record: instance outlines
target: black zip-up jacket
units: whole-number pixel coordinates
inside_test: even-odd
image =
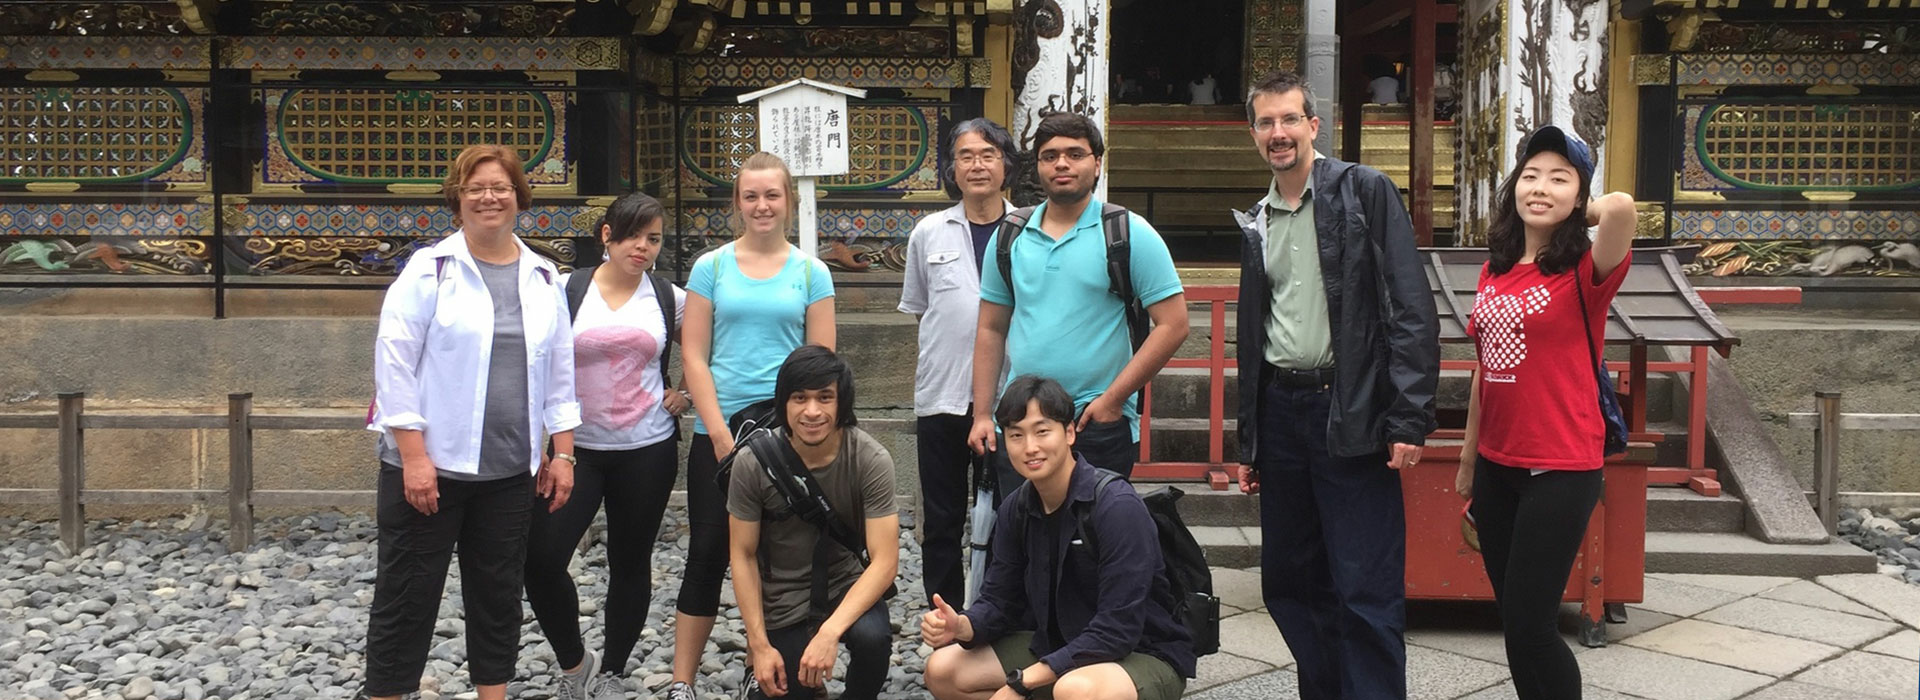
[[[1319,155],[1312,163],[1313,215],[1328,306],[1336,378],[1331,390],[1327,445],[1334,457],[1357,457],[1384,451],[1393,442],[1420,446],[1436,426],[1434,403],[1440,371],[1436,309],[1408,216],[1396,185],[1378,170]],[[1238,427],[1240,461],[1251,466],[1256,458],[1266,321],[1271,311],[1271,283],[1266,269],[1264,208],[1257,204],[1242,220],[1243,250],[1237,316],[1239,402]]]
[[[1091,664],[1119,661],[1135,651],[1162,659],[1184,678],[1196,677],[1196,661],[1191,634],[1172,612],[1176,606],[1159,546],[1158,531],[1143,501],[1130,485],[1120,479],[1107,484],[1104,498],[1097,493],[1098,471],[1077,453],[1066,500],[1054,514],[1047,515],[1035,489],[1025,486],[1003,500],[994,523],[991,561],[979,598],[965,612],[973,627],[973,639],[961,645],[970,649],[993,643],[1013,631],[1032,630],[1030,651],[1059,675]],[[1096,533],[1090,540],[1077,531],[1076,502],[1090,503],[1089,521]],[[1057,522],[1057,531],[1046,526],[1050,518]]]

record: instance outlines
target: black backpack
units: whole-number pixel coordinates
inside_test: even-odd
[[[1136,353],[1144,342],[1149,330],[1149,318],[1134,292],[1130,269],[1130,222],[1129,211],[1120,205],[1105,203],[1101,213],[1110,286],[1108,290],[1123,302],[1132,346]],[[996,263],[1002,278],[1006,282],[1010,298],[1014,295],[1011,256],[1013,240],[1021,233],[1037,207],[1023,207],[1007,214],[1000,225],[996,246]]]
[[[669,363],[672,346],[677,335],[675,314],[676,299],[673,284],[658,274],[647,273],[661,310],[665,332],[665,340],[658,355],[660,360],[663,387],[670,388],[671,384],[666,370]],[[570,314],[570,321],[576,320],[598,265],[575,269],[569,277],[565,292]]]
[[[1164,568],[1174,602],[1173,614],[1192,634],[1196,657],[1219,652],[1220,602],[1213,592],[1210,572],[1203,549],[1191,533],[1178,511],[1177,502],[1185,493],[1171,486],[1161,488],[1142,497],[1157,532]],[[1092,511],[1111,482],[1123,479],[1118,473],[1096,467],[1095,499],[1083,506],[1078,502],[1073,503],[1077,534],[1087,542],[1097,556],[1099,549],[1096,531],[1091,522]],[[1027,492],[1033,492],[1029,481],[1020,488]]]

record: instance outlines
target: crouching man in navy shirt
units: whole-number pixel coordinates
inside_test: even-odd
[[[1010,382],[994,415],[1015,470],[1028,481],[1001,504],[992,539],[992,554],[980,598],[962,615],[937,595],[921,622],[922,640],[938,649],[926,663],[926,686],[937,700],[1014,700],[1022,698],[1069,700],[1171,700],[1180,696],[1196,667],[1191,634],[1173,616],[1174,603],[1153,520],[1130,484],[1115,478],[1096,494],[1102,472],[1074,453],[1073,402],[1060,383],[1028,374]],[[1081,532],[1077,511],[1086,511],[1092,532]]]

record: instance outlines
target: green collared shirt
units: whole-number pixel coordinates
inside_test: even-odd
[[[1268,218],[1266,230],[1265,261],[1271,288],[1271,305],[1265,326],[1266,338],[1264,359],[1277,367],[1302,370],[1324,368],[1333,366],[1329,313],[1318,251],[1318,241],[1314,221],[1312,183],[1303,190],[1298,207],[1289,209],[1274,181],[1262,203]]]

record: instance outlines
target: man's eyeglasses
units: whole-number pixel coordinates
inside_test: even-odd
[[[1003,156],[996,150],[976,153],[968,152],[958,154],[955,159],[959,165],[969,167],[977,165],[992,166],[1001,162]]]
[[[1271,132],[1276,126],[1280,126],[1291,129],[1296,128],[1307,122],[1308,116],[1301,114],[1290,114],[1277,119],[1264,118],[1255,122],[1253,127],[1256,132],[1264,133]]]
[[[480,199],[489,193],[498,198],[505,198],[511,196],[514,192],[514,186],[502,184],[494,185],[476,185],[462,186],[458,188],[461,194],[469,199]]]
[[[1041,163],[1051,164],[1059,161],[1063,158],[1072,163],[1079,163],[1093,155],[1090,151],[1076,148],[1064,150],[1047,150],[1039,153],[1038,158]]]

